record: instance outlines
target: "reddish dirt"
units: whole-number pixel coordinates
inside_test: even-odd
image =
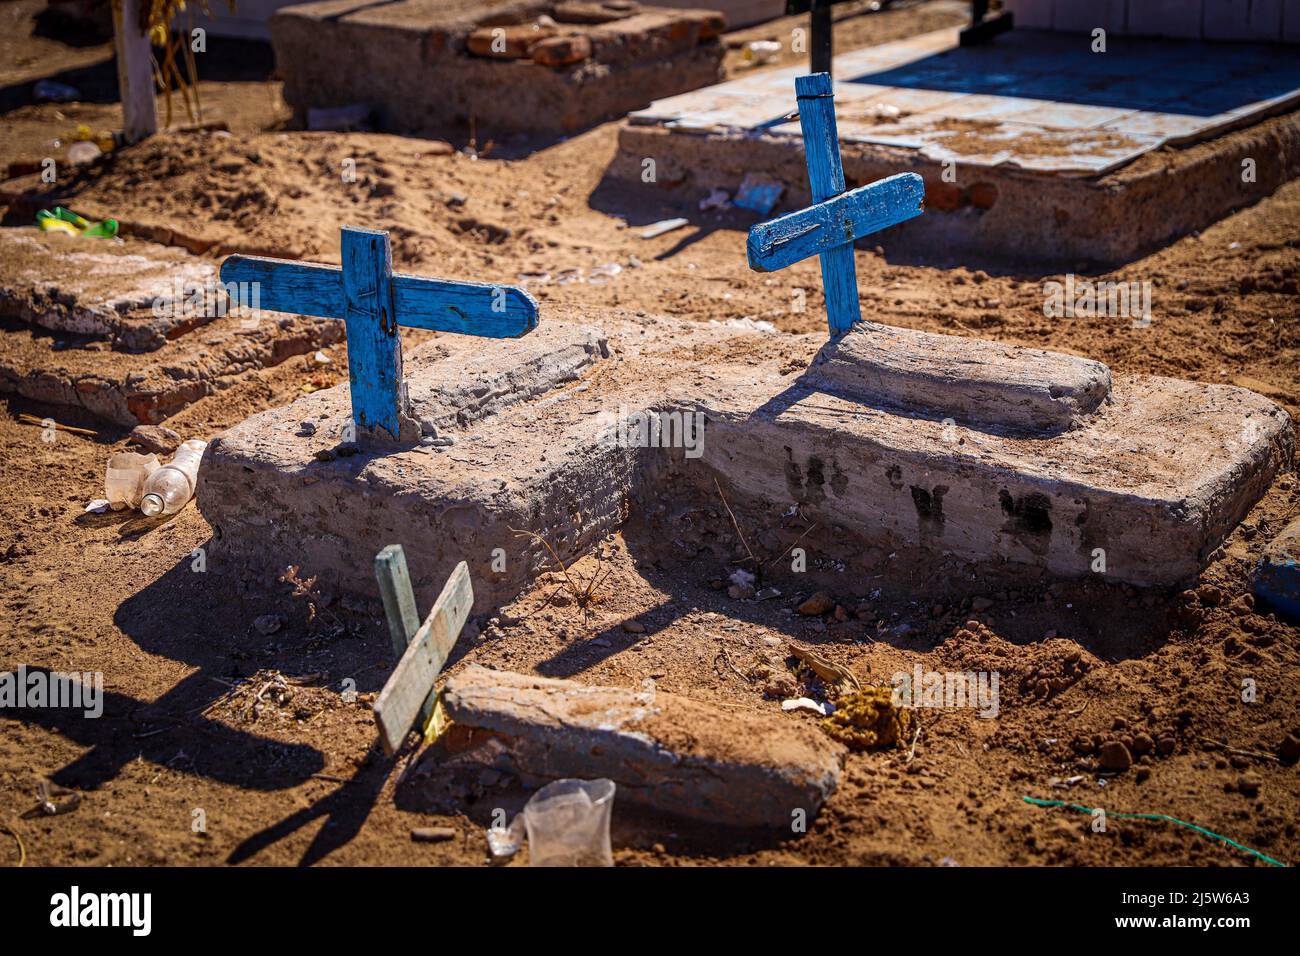
[[[775,842],[715,833],[622,833],[614,853],[619,864],[955,864],[1260,865],[1248,855],[1169,824],[1111,818],[1105,833],[1093,832],[1088,814],[1027,806],[1024,794],[1124,812],[1168,813],[1294,863],[1300,802],[1296,768],[1272,757],[1287,732],[1300,732],[1296,629],[1252,602],[1246,575],[1266,541],[1300,513],[1300,484],[1281,476],[1188,593],[1143,592],[1098,581],[1014,587],[970,581],[965,599],[939,604],[890,585],[874,600],[814,619],[790,612],[806,592],[761,602],[728,598],[722,568],[675,553],[662,529],[638,522],[572,570],[581,580],[610,569],[593,605],[543,606],[559,583],[548,578],[461,644],[454,660],[629,686],[651,677],[664,689],[741,708],[773,710],[788,669],[777,644],[792,636],[870,681],[887,681],[896,670],[1000,670],[1001,717],[984,721],[968,711],[923,711],[916,746],[849,756],[842,786],[804,837]],[[101,492],[105,459],[125,446],[125,432],[61,410],[8,399],[0,427],[0,665],[103,672],[108,699],[104,718],[91,722],[48,711],[0,714],[0,821],[19,833],[32,864],[487,863],[482,827],[491,807],[517,808],[519,792],[474,779],[462,803],[441,816],[398,809],[396,769],[380,753],[368,704],[390,670],[388,638],[377,603],[292,597],[290,584],[191,570],[211,530],[193,507],[162,523],[81,513]],[[143,227],[166,225],[217,250],[254,247],[337,261],[337,229],[343,222],[391,228],[397,269],[494,281],[531,277],[545,316],[597,317],[615,306],[703,322],[750,317],[796,332],[824,323],[815,261],[766,277],[745,268],[742,232],[754,219],[737,211],[700,213],[697,195],[619,190],[601,182],[616,147],[614,123],[555,144],[504,143],[476,159],[434,142],[368,134],[307,134],[274,130],[276,84],[241,80],[214,84],[212,103],[228,95],[232,134],[171,132],[110,157],[63,188],[77,208]],[[990,261],[942,269],[863,249],[857,257],[864,316],[898,325],[1084,353],[1118,370],[1244,384],[1299,412],[1300,183],[1274,196],[1105,277],[1154,283],[1152,325],[1134,330],[1127,319],[1048,319],[1043,313],[1045,275]],[[292,400],[311,373],[294,360],[194,404],[167,422],[185,436],[211,437],[256,411]],[[30,162],[79,115],[75,107],[11,106],[1,160]],[[44,778],[84,792],[83,804],[66,816],[24,816]],[[1114,740],[1142,749],[1154,746],[1124,773],[1099,774],[1098,749]],[[94,437],[61,432],[53,444],[16,418],[22,411],[94,430]],[[925,6],[863,18],[898,30],[934,28]],[[646,242],[636,225],[684,214],[693,226]],[[413,844],[412,827],[452,825],[460,837],[444,844]],[[5,83],[47,73],[13,65],[19,45],[4,38]],[[277,614],[281,627],[265,636],[253,623]],[[1242,680],[1255,681],[1259,699],[1242,703]],[[345,158],[356,159],[356,183],[339,176]],[[340,693],[350,677],[361,695],[349,704]],[[103,360],[128,369],[131,357],[111,352]],[[57,74],[59,45],[41,47]],[[0,860],[9,862],[13,841],[1,837]],[[5,17],[37,4],[3,3]],[[196,809],[206,817],[206,833],[193,832]],[[807,310],[791,311],[801,287]],[[112,125],[113,106],[93,115]]]

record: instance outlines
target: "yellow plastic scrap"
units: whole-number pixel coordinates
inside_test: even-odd
[[[887,686],[869,686],[835,700],[836,711],[820,723],[828,735],[854,750],[877,749],[896,745],[908,739],[914,718],[909,709],[895,703],[892,687]]]

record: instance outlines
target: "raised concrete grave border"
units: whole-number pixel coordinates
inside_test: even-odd
[[[718,481],[756,535],[776,526],[791,506],[859,548],[917,548],[971,562],[1033,566],[1060,577],[1093,574],[1101,548],[1108,580],[1171,587],[1193,580],[1212,552],[1293,457],[1292,423],[1280,406],[1248,390],[1145,376],[1115,376],[1105,401],[1073,411],[1069,427],[1036,433],[898,409],[900,395],[869,401],[824,390],[812,376],[782,377],[792,346],[812,360],[818,344],[814,336],[787,337],[725,328],[683,328],[680,323],[646,318],[606,321],[603,335],[554,320],[495,354],[502,367],[525,370],[504,386],[516,398],[418,445],[367,446],[340,456],[335,450],[349,417],[346,389],[327,390],[255,416],[211,442],[201,474],[197,503],[214,528],[214,553],[232,562],[273,567],[292,559],[333,588],[371,594],[370,557],[387,543],[401,542],[421,576],[413,582],[419,601],[433,601],[433,586],[465,559],[476,582],[476,614],[513,599],[552,558],[526,531],[545,536],[566,561],[648,502],[667,495],[676,510],[716,501]],[[460,336],[411,350],[411,393],[416,415],[436,382],[442,422],[451,422],[447,403],[472,394],[483,371],[457,372],[476,347]],[[697,449],[649,447],[626,422],[701,415],[703,442]],[[972,363],[1006,369],[1007,346],[963,338]],[[1091,363],[1064,360],[1066,383],[1101,374]],[[580,365],[551,357],[577,353],[588,356]]]

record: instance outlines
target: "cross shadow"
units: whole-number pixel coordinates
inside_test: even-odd
[[[0,710],[0,717],[41,727],[91,749],[51,775],[53,783],[90,791],[117,779],[127,764],[139,759],[179,772],[252,791],[267,792],[297,787],[325,768],[325,755],[314,746],[278,740],[205,716],[236,680],[268,668],[291,678],[319,672],[324,660],[331,680],[352,676],[360,693],[378,690],[387,675],[389,637],[372,626],[352,627],[325,646],[290,623],[274,637],[264,637],[250,626],[264,599],[267,609],[285,609],[279,586],[252,595],[218,569],[196,574],[188,557],[120,605],[114,615],[114,624],[144,652],[192,665],[196,670],[152,702],[105,690],[102,716],[91,719],[75,708],[11,708]],[[329,821],[303,856],[303,863],[315,863],[353,838],[371,811],[392,765],[372,752],[353,779],[312,806],[245,840],[230,856],[238,863],[323,815]],[[87,516],[130,525],[116,516]]]
[[[240,864],[319,818],[327,819],[299,860],[299,865],[311,866],[347,844],[359,833],[380,795],[391,768],[391,763],[384,759],[381,746],[376,742],[352,778],[325,797],[245,839],[228,856],[227,863]]]

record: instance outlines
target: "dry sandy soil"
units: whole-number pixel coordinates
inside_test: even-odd
[[[725,570],[663,549],[660,562],[630,561],[651,549],[612,538],[574,570],[582,577],[612,569],[592,607],[544,606],[555,585],[548,579],[459,644],[450,669],[472,662],[627,686],[651,677],[664,689],[755,711],[779,706],[765,691],[786,671],[772,639],[805,641],[870,681],[902,669],[998,669],[1003,676],[1001,718],[983,721],[967,711],[925,715],[915,747],[850,755],[841,787],[804,837],[781,842],[716,832],[618,832],[618,864],[1260,864],[1249,855],[1164,822],[1117,819],[1095,834],[1087,814],[1027,806],[1024,795],[1187,819],[1289,863],[1297,857],[1300,780],[1274,751],[1300,724],[1296,628],[1253,604],[1246,576],[1264,543],[1300,512],[1300,484],[1281,476],[1187,593],[1141,592],[1096,581],[993,590],[950,602],[887,590],[842,620],[792,616],[798,593],[762,603],[732,600],[719,586]],[[31,711],[0,714],[0,822],[19,835],[31,864],[486,864],[483,828],[493,807],[518,808],[524,795],[508,781],[472,780],[461,805],[443,817],[401,809],[397,765],[382,758],[368,705],[389,672],[389,641],[378,604],[328,596],[313,616],[287,583],[191,569],[211,531],[193,507],[162,523],[81,513],[101,491],[105,459],[125,446],[125,432],[59,409],[8,399],[0,434],[0,665],[104,672],[106,713],[94,722]],[[165,224],[211,250],[257,249],[335,261],[341,223],[388,227],[399,270],[532,285],[548,315],[596,320],[611,307],[665,314],[686,322],[762,318],[789,332],[823,325],[817,263],[804,262],[773,279],[747,270],[742,247],[750,215],[698,211],[699,195],[621,190],[601,181],[616,148],[616,122],[549,145],[507,141],[472,158],[452,144],[379,135],[286,132],[276,84],[245,49],[204,89],[232,132],[169,132],[112,156],[64,186],[79,210],[143,227]],[[991,261],[939,268],[866,249],[856,254],[864,315],[892,324],[1083,353],[1121,370],[1248,385],[1300,414],[1300,182],[1111,276],[1154,283],[1153,325],[1133,330],[1125,319],[1045,319],[1042,274]],[[31,78],[84,69],[74,80],[112,74],[105,49],[31,37],[34,1],[0,3],[5,162],[35,162],[76,122],[113,125],[111,100],[62,107],[23,100]],[[211,437],[256,411],[293,400],[313,373],[296,359],[200,401],[167,423],[186,436]],[[947,24],[953,14],[925,5],[847,20],[837,38],[845,48]],[[73,812],[30,816],[40,780],[52,780],[85,795]],[[1153,748],[1123,774],[1098,774],[1098,747],[1114,739]],[[22,411],[93,429],[94,438],[61,432],[53,444],[16,419]],[[646,242],[631,225],[685,215],[692,227]],[[412,843],[412,827],[453,826],[459,838],[443,844]],[[0,862],[16,859],[15,841],[0,832]],[[794,287],[809,290],[805,313],[789,310]],[[278,614],[281,628],[264,636],[252,622]],[[1258,683],[1256,703],[1240,702],[1243,678]],[[353,704],[339,694],[348,677],[362,694]],[[339,176],[343,159],[356,161],[357,182]],[[635,521],[625,533],[654,539],[655,530]],[[108,367],[134,358],[105,352]],[[780,24],[744,36],[780,35]],[[213,74],[225,68],[214,43]]]

